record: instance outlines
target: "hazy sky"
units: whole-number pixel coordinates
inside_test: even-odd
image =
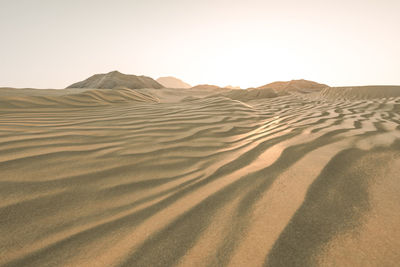
[[[118,70],[124,73],[157,77],[171,75],[179,78],[193,85],[204,83],[220,85],[259,86],[273,81],[304,78],[333,85],[400,84],[400,0],[263,0],[86,0],[0,0],[0,86],[50,88],[61,88],[94,74]]]

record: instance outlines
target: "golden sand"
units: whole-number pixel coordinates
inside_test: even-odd
[[[400,261],[400,96],[381,97],[380,93],[349,97],[349,91],[286,95],[272,98],[242,97],[235,90],[231,98],[225,92],[218,94],[213,90],[174,89],[112,90],[74,89],[60,90],[4,89],[0,90],[0,266],[396,266]]]

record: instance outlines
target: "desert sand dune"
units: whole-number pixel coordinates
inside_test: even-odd
[[[167,77],[161,77],[156,80],[156,81],[162,85],[167,88],[191,88],[191,85],[188,84],[179,79],[174,77],[169,76]]]
[[[293,93],[315,93],[320,91],[324,88],[329,87],[326,85],[317,83],[312,81],[302,80],[291,80],[293,81],[277,82],[272,83],[256,88],[249,88],[245,90],[233,90],[225,92],[220,93],[219,95],[232,99],[242,101],[246,101],[257,100],[265,98],[273,98],[286,95]]]
[[[310,81],[302,79],[302,80],[280,81],[267,84],[263,86],[258,87],[258,89],[274,89],[279,92],[291,92],[295,91],[302,92],[308,92],[319,91],[328,87],[327,85],[318,83],[313,81]]]
[[[76,89],[64,92],[0,89],[0,266],[396,266],[400,260],[400,167],[400,97],[344,99],[325,98],[328,92],[312,94],[291,94],[260,99],[238,95],[235,99],[205,91],[189,89],[97,90]]]
[[[224,88],[214,85],[205,84],[202,84],[194,86],[193,85],[192,89],[196,89],[213,90],[228,90],[231,88]]]
[[[321,93],[322,97],[329,99],[368,99],[381,98],[400,97],[400,86],[359,86],[355,87],[339,87],[325,88]]]
[[[265,88],[261,89],[255,88],[248,88],[250,89],[240,90],[233,90],[226,92],[221,93],[220,95],[234,100],[244,101],[257,100],[257,99],[272,98],[278,97],[279,93],[275,90],[271,88]],[[281,93],[280,95],[284,95],[287,93]]]
[[[120,103],[143,102],[159,102],[159,99],[143,90],[133,90],[125,88],[109,89],[105,89],[99,90],[87,88],[81,89],[66,89],[62,90],[52,89],[41,90],[35,89],[26,89],[0,88],[0,107],[4,109],[7,108],[13,109],[18,108],[35,108],[55,107],[59,108],[66,107],[79,107],[100,106]]]
[[[232,89],[241,89],[241,87],[240,86],[236,86],[228,85],[223,88]]]

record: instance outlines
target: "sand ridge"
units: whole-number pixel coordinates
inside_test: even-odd
[[[321,97],[328,99],[346,99],[350,100],[359,99],[374,99],[396,97],[400,97],[400,86],[356,86],[354,87],[339,87],[325,88],[321,93]]]
[[[16,110],[30,108],[37,108],[41,109],[46,108],[62,108],[85,107],[91,107],[108,105],[122,103],[127,103],[144,102],[153,103],[160,102],[158,98],[152,94],[150,94],[143,90],[133,90],[126,88],[104,89],[100,90],[88,88],[82,89],[66,89],[62,90],[52,89],[45,90],[29,89],[0,88],[0,106],[3,110],[8,109]]]
[[[171,76],[166,76],[168,77],[161,77],[155,80],[162,85],[167,88],[191,88],[191,85],[190,85],[179,79]]]

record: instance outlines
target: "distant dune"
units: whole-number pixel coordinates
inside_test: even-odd
[[[223,96],[227,97],[231,99],[242,101],[248,101],[258,99],[269,98],[273,98],[278,96],[278,94],[274,89],[268,88],[261,89],[253,88],[249,88],[251,89],[239,90],[232,90],[228,92],[222,93],[220,94]]]
[[[203,84],[199,84],[201,85],[197,85],[191,88],[194,89],[205,89],[209,90],[218,89],[223,89],[220,87],[215,85]]]
[[[356,87],[337,87],[327,88],[322,91],[321,94],[323,97],[331,99],[366,99],[381,98],[400,97],[400,86],[358,86]]]
[[[162,85],[167,88],[191,88],[191,85],[188,84],[179,79],[174,77],[169,76],[167,77],[161,77],[156,80],[156,81]]]
[[[275,82],[258,87],[257,89],[273,89],[277,91],[284,92],[294,91],[305,92],[318,91],[328,87],[327,85],[318,83],[317,82],[305,80],[301,79],[302,80],[281,81]]]
[[[243,90],[234,90],[220,94],[223,96],[233,99],[241,101],[247,101],[266,98],[272,98],[285,95],[296,92],[297,93],[306,93],[318,91],[322,90],[324,88],[329,87],[326,85],[317,83],[312,81],[300,80],[291,80],[293,81],[277,82],[272,83],[256,88],[250,88]]]
[[[230,85],[223,87],[218,86],[214,85],[204,84],[200,84],[195,86],[191,88],[193,89],[197,89],[214,90],[226,90],[224,91],[235,89],[240,89],[240,87],[236,86],[230,86]]]
[[[159,89],[164,87],[162,85],[150,77],[144,76],[129,75],[121,73],[117,71],[113,71],[105,74],[96,74],[83,81],[75,83],[66,88],[84,88],[107,89],[111,89],[115,88],[122,87],[130,89],[151,88]]]
[[[240,86],[235,86],[227,85],[229,86],[225,86],[224,88],[231,89],[241,89]]]

